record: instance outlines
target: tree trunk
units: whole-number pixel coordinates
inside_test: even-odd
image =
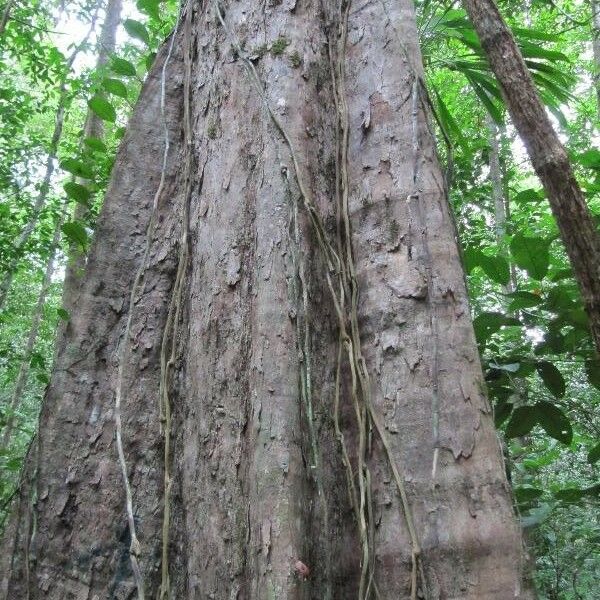
[[[10,14],[14,4],[15,4],[15,0],[7,0],[7,1],[2,11],[2,15],[0,18],[0,35],[3,35],[7,24],[10,18]]]
[[[3,560],[4,589],[8,597],[78,598],[315,598],[530,598],[521,585],[521,539],[487,402],[443,180],[428,127],[420,85],[421,65],[412,5],[408,0],[337,7],[287,0],[278,4],[226,3],[207,2],[183,13],[176,34],[159,53],[119,151],[71,323],[43,405],[36,460],[31,458],[6,546],[15,550]],[[164,120],[169,144],[164,171]]]
[[[488,135],[490,155],[489,158],[490,182],[494,207],[494,223],[496,242],[500,255],[504,257],[509,262],[510,270],[510,280],[507,285],[502,286],[504,293],[508,293],[513,292],[516,288],[514,268],[510,261],[510,257],[508,251],[505,240],[507,215],[507,199],[505,193],[505,189],[500,161],[500,148],[498,136],[499,134],[498,128],[489,114],[486,114],[486,122],[488,129]]]
[[[591,24],[592,42],[594,63],[594,70],[593,79],[596,93],[597,111],[600,118],[600,4],[598,0],[591,0],[592,21]]]
[[[583,299],[596,349],[600,352],[600,235],[575,177],[565,149],[553,128],[539,97],[532,78],[510,31],[492,0],[464,0],[464,4],[503,93],[513,122],[528,151],[533,167],[544,187]]]
[[[86,256],[82,249],[76,244],[70,244],[63,288],[63,298],[62,303],[63,307],[70,315],[77,302],[78,292],[85,267]],[[107,63],[109,56],[115,51],[116,41],[116,32],[119,24],[122,7],[122,0],[109,0],[106,10],[98,45],[98,52],[96,64],[96,71]],[[84,137],[102,138],[104,134],[103,121],[92,111],[88,108],[84,129]],[[73,219],[77,221],[84,221],[90,211],[84,205],[77,203],[73,212]],[[61,323],[58,328],[57,339],[57,346],[62,345],[68,323]]]

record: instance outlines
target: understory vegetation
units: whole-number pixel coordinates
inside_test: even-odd
[[[416,7],[431,110],[431,126],[436,129],[466,273],[476,336],[516,504],[535,561],[534,576],[540,598],[571,600],[596,597],[600,570],[600,364],[577,287],[545,195],[507,115],[500,89],[489,69],[481,45],[460,3],[449,0],[418,0]],[[160,45],[167,39],[177,20],[179,5],[173,0],[128,0],[121,11],[116,47],[101,61],[101,33],[108,2],[100,0],[55,1],[7,0],[0,7],[0,523],[5,524],[10,503],[19,485],[21,467],[35,432],[40,405],[51,370],[56,336],[71,316],[63,301],[64,275],[88,250],[115,156],[130,113]],[[526,2],[503,1],[499,3],[569,154],[591,211],[600,224],[600,87],[600,48],[596,0],[533,0]],[[254,49],[250,58],[267,52],[285,58],[292,69],[302,61],[283,33],[270,47]],[[89,120],[100,120],[103,126],[90,136]],[[216,124],[206,134],[215,138]]]

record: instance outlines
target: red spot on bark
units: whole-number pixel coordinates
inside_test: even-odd
[[[294,565],[294,569],[297,575],[303,580],[308,578],[310,574],[310,570],[308,566],[302,562],[303,561],[297,560]]]

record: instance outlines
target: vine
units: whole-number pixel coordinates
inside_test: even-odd
[[[175,364],[177,356],[177,346],[185,273],[187,269],[189,256],[189,217],[192,179],[191,175],[192,159],[191,94],[191,30],[193,11],[193,6],[190,2],[187,7],[184,28],[184,92],[183,96],[184,114],[183,126],[184,132],[184,185],[182,229],[177,270],[161,347],[161,368],[159,393],[161,404],[161,422],[164,422],[164,505],[162,535],[162,557],[160,599],[167,600],[170,596],[170,584],[168,558],[170,515],[170,496],[172,483],[170,467],[171,457],[170,442],[172,425],[171,404],[169,396],[169,373]]]
[[[137,270],[131,290],[129,301],[129,311],[118,355],[118,365],[114,415],[116,432],[116,440],[119,464],[121,469],[126,498],[126,511],[131,540],[129,554],[138,596],[138,600],[145,600],[145,585],[139,562],[139,557],[141,553],[141,546],[137,537],[133,508],[133,499],[123,444],[121,409],[123,386],[124,365],[132,323],[133,309],[137,297],[143,286],[143,280],[147,265],[152,242],[152,236],[155,229],[158,204],[164,187],[166,170],[166,166],[170,143],[165,107],[165,86],[166,74],[172,53],[177,30],[179,25],[180,13],[178,13],[177,21],[170,42],[167,54],[161,73],[160,98],[160,109],[164,132],[164,147],[159,184],[153,199],[150,219],[146,231],[146,245],[140,266]]]
[[[348,205],[348,109],[345,98],[344,79],[344,62],[348,16],[351,2],[340,1],[338,8],[341,19],[337,49],[337,61],[332,73],[334,77],[334,96],[337,113],[336,140],[336,192],[338,219],[343,225],[337,236],[337,252],[329,240],[321,217],[305,184],[294,146],[286,129],[272,108],[261,80],[252,61],[246,55],[236,37],[227,26],[217,0],[213,0],[216,15],[237,55],[241,60],[274,125],[282,136],[289,150],[299,191],[316,236],[319,248],[327,265],[326,278],[336,313],[339,330],[338,364],[336,372],[336,390],[334,404],[334,418],[336,433],[342,447],[342,459],[346,467],[349,492],[358,522],[362,555],[359,600],[368,599],[372,585],[378,596],[374,578],[373,525],[371,498],[370,472],[366,463],[370,425],[373,425],[380,439],[398,490],[411,544],[411,600],[416,600],[420,577],[422,590],[427,592],[420,556],[420,546],[403,480],[395,460],[386,434],[372,403],[369,372],[362,354],[357,312],[358,304],[358,288],[352,250],[352,236]],[[339,414],[341,366],[344,349],[347,356],[351,375],[351,395],[359,431],[358,454],[358,497],[347,450],[339,425]]]

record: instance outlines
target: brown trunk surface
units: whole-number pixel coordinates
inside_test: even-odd
[[[551,123],[513,36],[492,0],[464,0],[464,5],[479,37],[492,69],[502,89],[512,121],[526,147],[534,169],[541,181],[546,193],[583,299],[596,349],[600,352],[600,235],[575,177],[565,149]]]
[[[286,0],[272,6],[239,1],[220,5],[208,1],[183,14],[175,37],[159,53],[118,154],[76,308],[44,402],[37,447],[30,458],[3,557],[3,587],[8,598],[83,598],[343,599],[350,598],[508,599],[530,597],[521,587],[521,540],[483,382],[446,195],[415,72],[422,73],[411,2],[354,3],[350,9]],[[162,72],[169,150],[163,174]]]

